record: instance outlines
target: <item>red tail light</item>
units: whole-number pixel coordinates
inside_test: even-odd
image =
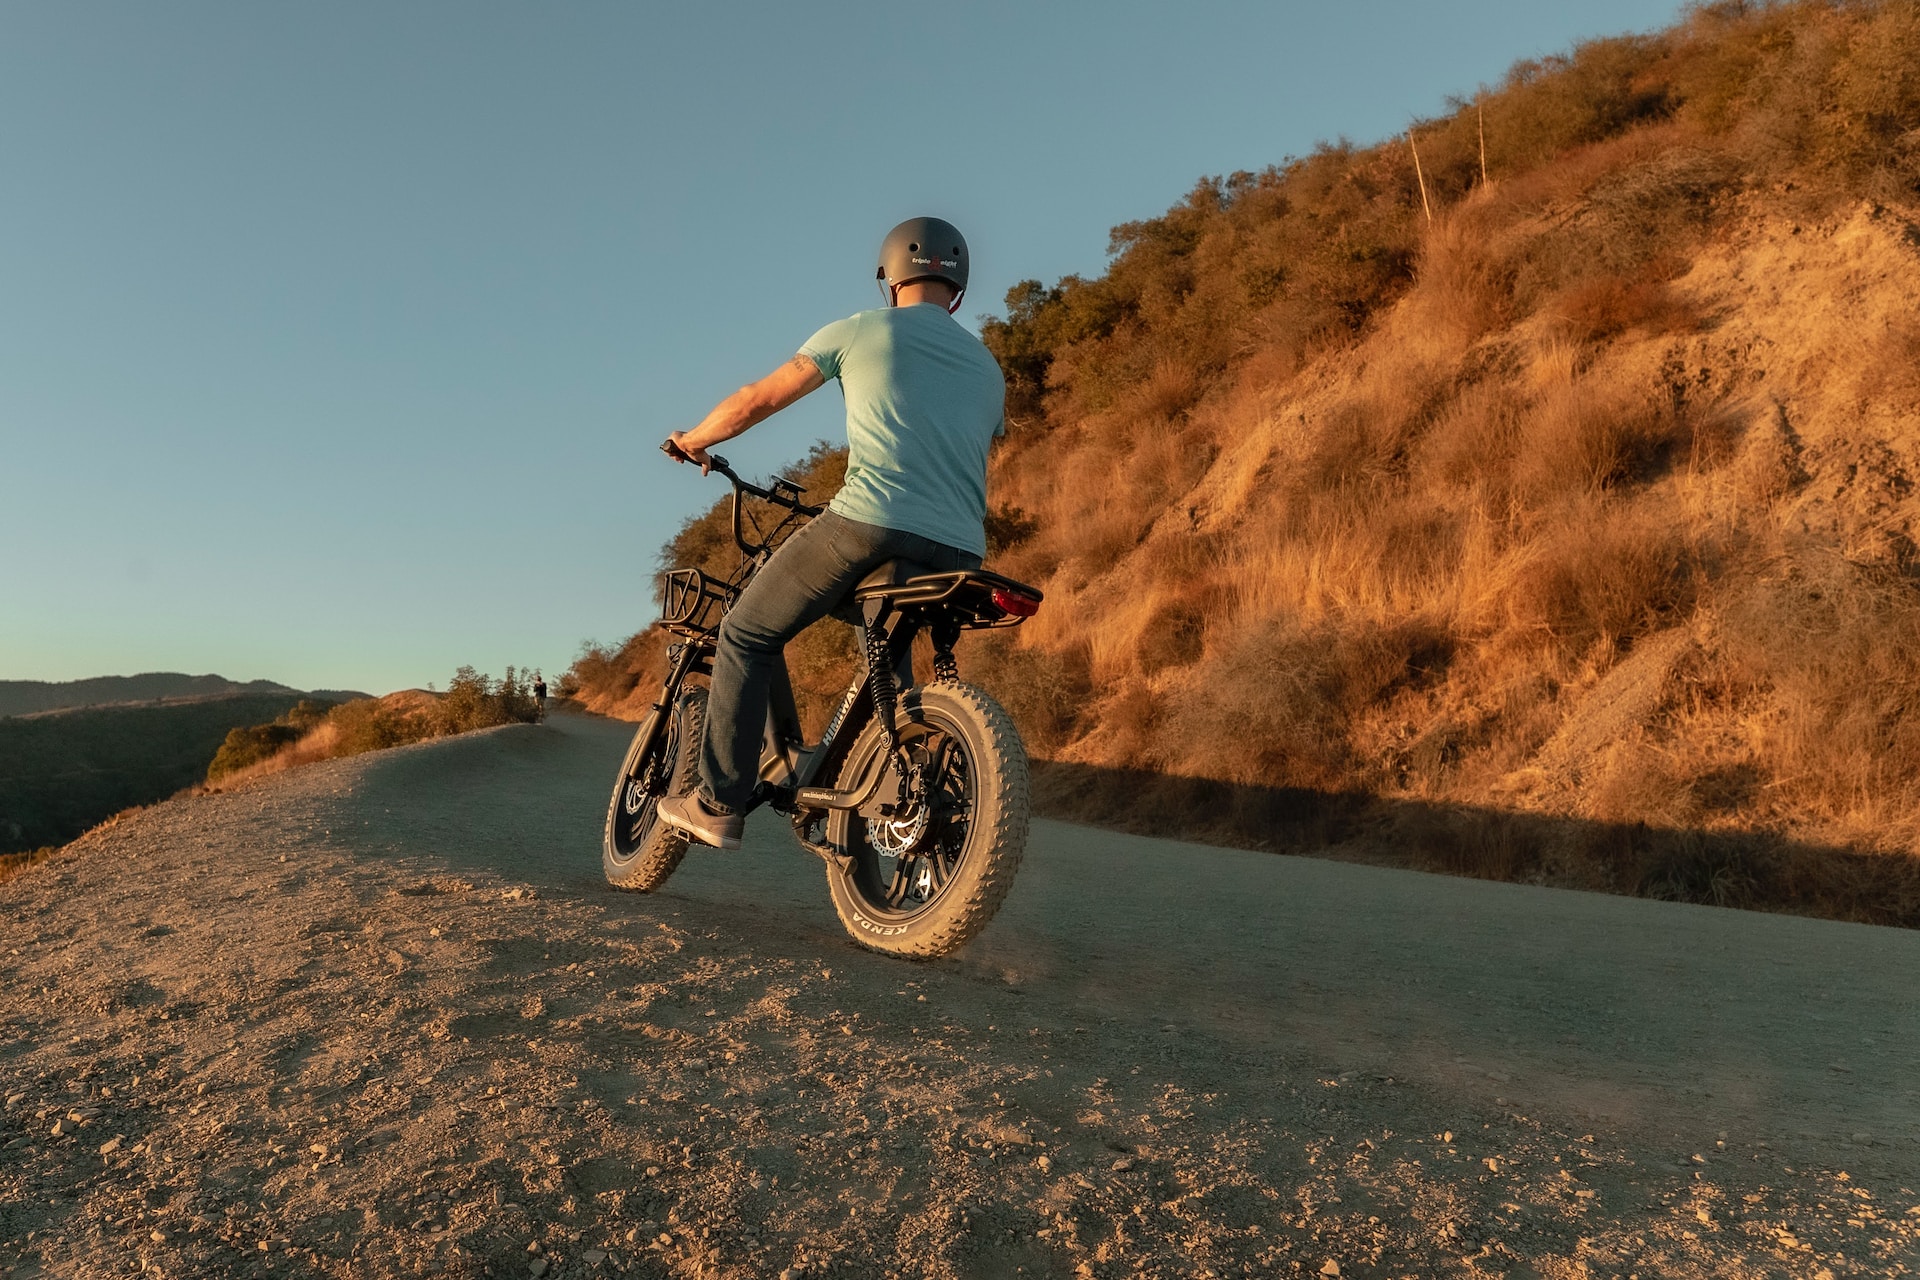
[[[994,605],[1007,614],[1023,617],[1030,617],[1036,615],[1042,603],[1039,599],[1003,588],[994,588],[991,597]]]

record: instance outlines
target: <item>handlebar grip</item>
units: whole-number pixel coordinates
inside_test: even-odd
[[[669,438],[660,444],[660,450],[677,462],[690,463],[694,461],[673,439]],[[708,465],[710,469],[725,472],[729,471],[729,465],[725,459],[719,455],[708,452]]]

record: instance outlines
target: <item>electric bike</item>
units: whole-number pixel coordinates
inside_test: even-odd
[[[800,846],[822,859],[833,905],[851,937],[868,948],[903,957],[931,958],[957,950],[990,921],[1009,889],[1024,852],[1029,822],[1029,773],[1024,747],[1007,712],[985,691],[960,679],[953,649],[964,630],[1017,626],[1039,610],[1041,591],[985,570],[930,572],[908,561],[883,564],[857,584],[835,615],[857,624],[864,661],[817,743],[805,743],[785,662],[776,667],[753,808],[768,806],[788,817]],[[801,501],[804,489],[783,478],[762,487],[744,481],[718,456],[709,465],[732,484],[731,531],[742,558],[736,573],[724,580],[692,567],[664,574],[661,627],[671,634],[666,676],[619,769],[603,833],[603,868],[611,885],[649,892],[662,886],[686,854],[689,838],[657,817],[657,802],[697,786],[716,636],[726,611],[787,536],[824,509]],[[923,634],[931,642],[931,680],[915,685],[911,676],[914,641]],[[773,522],[766,531],[744,505],[754,500]]]

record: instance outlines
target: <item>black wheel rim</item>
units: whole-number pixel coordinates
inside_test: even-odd
[[[968,855],[978,788],[974,761],[957,729],[930,717],[926,722],[902,727],[902,748],[924,780],[927,819],[923,833],[898,855],[875,845],[869,818],[854,818],[849,834],[855,865],[850,878],[854,889],[871,915],[890,922],[909,921],[933,907],[954,886]]]
[[[656,823],[658,802],[666,793],[673,763],[679,755],[680,717],[677,713],[669,717],[665,732],[649,755],[622,778],[618,805],[613,824],[615,854],[622,860],[632,857],[646,844]]]

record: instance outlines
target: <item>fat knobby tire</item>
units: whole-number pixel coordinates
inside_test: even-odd
[[[829,863],[827,877],[834,906],[848,933],[864,947],[893,956],[928,959],[949,954],[976,936],[994,916],[1012,885],[1024,853],[1029,827],[1030,781],[1026,752],[1008,713],[986,692],[965,683],[946,681],[902,692],[897,720],[903,730],[913,723],[932,723],[963,738],[974,774],[974,810],[965,850],[950,887],[919,913],[907,919],[886,920],[863,900],[851,874]],[[882,746],[878,723],[869,723],[850,753],[838,785],[849,788]],[[829,842],[844,853],[860,819],[843,813],[830,822]]]
[[[636,734],[620,772],[610,804],[603,836],[603,868],[608,884],[625,891],[646,892],[659,888],[679,865],[689,845],[686,835],[655,817],[644,841],[629,854],[621,854],[616,834],[624,817],[623,802],[631,777],[646,766],[637,756],[646,728],[644,724]],[[670,744],[677,754],[668,795],[686,794],[696,783],[706,720],[707,690],[697,687],[684,690],[671,713],[675,719],[667,735]]]

